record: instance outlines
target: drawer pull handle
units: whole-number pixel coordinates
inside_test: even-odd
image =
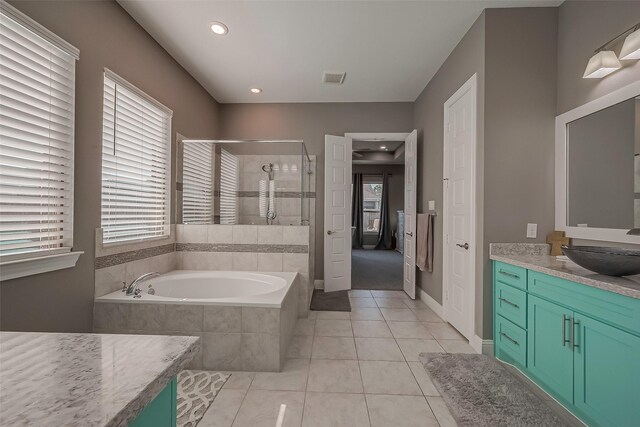
[[[510,337],[510,336],[503,332],[500,332],[500,335],[504,337],[510,341],[514,344],[517,345],[519,345],[518,341]]]
[[[570,342],[570,340],[567,340],[566,337],[566,322],[571,320],[571,319],[564,314],[562,316],[562,345],[566,347],[566,343]]]
[[[579,344],[577,344],[575,334],[575,326],[579,326],[580,322],[571,317],[571,344],[573,348],[579,348]]]
[[[514,307],[515,308],[519,308],[519,305],[516,304],[504,298],[500,297],[498,299],[503,302],[508,304]]]
[[[511,277],[516,278],[514,279],[519,279],[519,275],[500,269],[499,272],[501,274]]]

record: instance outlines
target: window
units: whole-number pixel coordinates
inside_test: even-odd
[[[70,253],[73,243],[73,182],[74,139],[75,63],[79,56],[78,50],[6,3],[0,1],[0,260],[2,264],[2,280],[74,266],[81,252],[55,257],[57,266],[39,264],[46,256]]]
[[[382,176],[363,176],[363,232],[378,233],[380,222],[381,200],[383,184],[382,180]]]
[[[213,144],[205,142],[188,141],[183,143],[183,209],[183,224],[213,224],[213,179],[212,175],[213,171]]]
[[[102,209],[101,220],[103,232],[103,243],[127,242],[153,238],[166,237],[170,235],[170,201],[171,111],[110,71],[105,69],[104,82],[102,171]]]
[[[237,224],[238,220],[238,198],[237,193],[239,176],[238,171],[238,158],[222,148],[221,153],[221,162],[220,213],[220,224]]]

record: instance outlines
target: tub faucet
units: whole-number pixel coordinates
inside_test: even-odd
[[[127,296],[133,295],[138,296],[140,292],[138,288],[139,284],[145,280],[151,277],[159,276],[162,274],[158,272],[151,272],[142,275],[131,282],[133,283],[127,286],[125,281],[126,290],[125,291]]]

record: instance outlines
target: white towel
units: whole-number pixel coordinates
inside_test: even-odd
[[[267,199],[267,184],[266,180],[259,180],[259,213],[262,218],[266,217],[267,213],[268,204]]]
[[[273,180],[269,181],[269,203],[268,212],[272,214],[276,212],[275,209],[275,182],[276,181]]]

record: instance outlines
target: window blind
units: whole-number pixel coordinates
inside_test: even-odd
[[[238,174],[238,158],[222,148],[221,153],[221,170],[220,193],[220,224],[237,224],[238,218],[238,211],[237,207],[238,203],[237,191],[239,175]]]
[[[107,69],[104,80],[102,174],[102,207],[101,220],[103,232],[103,243],[122,242],[167,236],[170,232],[170,139],[171,111]]]
[[[79,55],[77,50],[4,2],[0,2],[0,257],[20,258],[69,251],[73,243],[73,182],[75,61]]]
[[[209,224],[213,223],[213,181],[212,177],[213,151],[213,144],[204,142],[184,142],[183,147],[183,224]]]

